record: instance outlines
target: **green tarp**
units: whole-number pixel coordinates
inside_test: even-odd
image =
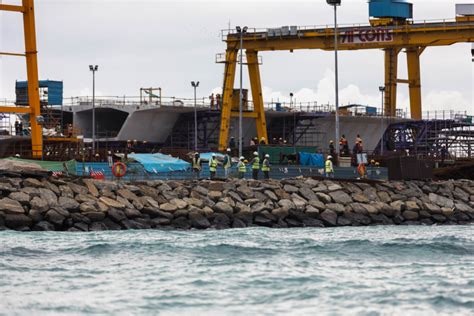
[[[13,157],[10,157],[5,159],[23,162],[36,164],[49,171],[58,171],[65,172],[65,166],[70,174],[76,174],[76,161],[74,160],[66,161],[64,162],[52,161],[36,160],[22,159]]]

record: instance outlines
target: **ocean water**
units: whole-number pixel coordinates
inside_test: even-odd
[[[379,226],[329,229],[277,229],[255,228],[215,231],[132,231],[85,233],[32,233],[0,232],[0,315],[105,315],[157,314],[164,315],[461,315],[474,315],[474,226]]]

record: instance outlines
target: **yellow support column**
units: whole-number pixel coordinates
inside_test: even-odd
[[[384,114],[388,116],[396,116],[397,89],[398,63],[398,55],[401,49],[395,48],[386,48],[385,51],[385,91],[384,110]]]
[[[256,125],[257,133],[259,141],[263,138],[265,139],[265,143],[268,144],[267,130],[263,99],[259,67],[258,58],[258,52],[253,50],[247,50],[246,52],[249,74],[249,78],[252,94],[253,103],[254,107],[253,111],[256,116]]]
[[[35,24],[34,7],[33,0],[22,0],[24,10],[23,14],[25,49],[27,71],[28,89],[28,98],[29,106],[31,110],[30,115],[32,150],[32,154],[33,158],[41,158],[42,156],[43,145],[42,140],[42,127],[36,122],[36,117],[40,115],[39,81],[38,71]]]
[[[221,151],[225,150],[228,146],[228,140],[230,124],[231,117],[232,101],[232,96],[235,78],[236,69],[236,65],[238,50],[232,48],[228,48],[226,52],[226,59],[223,90],[221,112],[221,122],[219,144],[219,150]]]
[[[425,48],[407,48],[406,52],[407,54],[408,79],[409,83],[410,106],[411,116],[412,119],[421,120],[422,118],[422,107],[421,84],[420,59],[421,54]]]

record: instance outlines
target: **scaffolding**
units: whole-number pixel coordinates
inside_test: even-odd
[[[472,116],[460,116],[453,119],[444,119],[426,120],[402,122],[389,125],[384,134],[383,141],[379,141],[374,154],[381,155],[381,146],[383,146],[383,152],[387,155],[394,153],[400,153],[419,156],[430,159],[437,160],[454,159],[452,160],[465,159],[474,159],[474,125],[472,121]]]

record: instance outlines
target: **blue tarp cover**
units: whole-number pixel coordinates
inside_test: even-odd
[[[308,166],[315,166],[321,168],[325,167],[324,166],[324,157],[322,154],[308,153],[304,152],[300,152],[299,155],[299,160],[301,165]]]
[[[133,159],[140,163],[144,168],[147,172],[154,173],[159,173],[175,171],[184,171],[190,168],[191,164],[183,160],[166,155],[158,153],[154,154],[129,154],[128,157]]]

